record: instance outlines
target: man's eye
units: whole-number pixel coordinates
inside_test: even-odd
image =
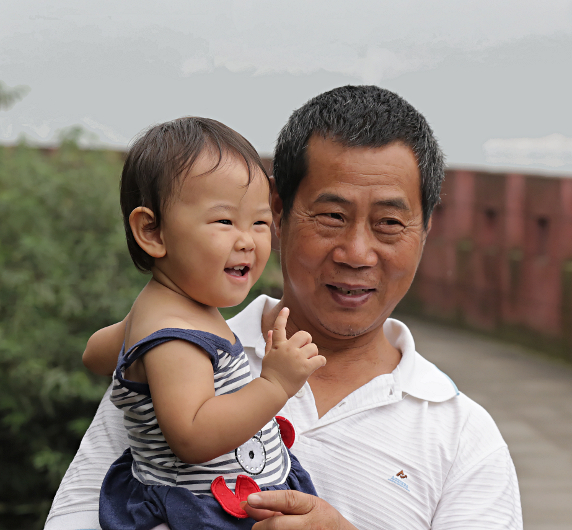
[[[381,231],[390,232],[392,233],[400,231],[403,227],[403,224],[399,220],[395,219],[383,219],[379,221],[378,226]]]
[[[343,221],[343,217],[341,214],[337,213],[324,213],[326,214],[322,214],[327,218],[339,221]]]
[[[228,219],[222,219],[215,222],[223,224],[228,225],[232,225],[232,221]]]

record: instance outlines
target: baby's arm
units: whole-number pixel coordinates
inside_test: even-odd
[[[97,331],[89,339],[82,357],[83,363],[89,370],[98,375],[104,375],[111,376],[116,366],[119,353],[122,347],[125,335],[125,324],[127,317],[122,321]]]
[[[277,319],[267,345],[267,353],[263,363],[261,376],[233,394],[214,396],[212,363],[199,347],[182,341],[171,341],[154,348],[142,357],[159,425],[171,449],[183,461],[189,463],[205,462],[221,455],[241,445],[263,428],[300,388],[313,371],[325,364],[325,358],[320,356],[308,333],[299,331],[287,341],[285,329],[288,312],[283,309]]]

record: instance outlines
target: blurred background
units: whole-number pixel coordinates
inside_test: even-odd
[[[89,375],[80,362],[86,339],[97,329],[122,319],[147,278],[134,269],[126,249],[118,204],[118,183],[124,153],[134,135],[149,125],[187,115],[211,116],[236,129],[251,141],[270,165],[275,138],[293,110],[320,92],[346,84],[377,84],[401,94],[427,117],[447,156],[449,170],[416,282],[396,312],[413,328],[419,350],[453,378],[460,389],[484,405],[497,421],[513,455],[520,481],[527,530],[572,529],[572,177],[572,0],[457,1],[326,0],[277,2],[254,0],[84,2],[68,0],[3,0],[0,6],[0,418],[0,530],[41,529],[54,494],[109,381]],[[248,300],[262,293],[280,296],[282,283],[276,254]]]

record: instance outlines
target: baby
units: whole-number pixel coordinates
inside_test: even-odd
[[[270,254],[271,224],[268,177],[256,151],[242,136],[217,121],[200,118],[184,118],[153,127],[134,143],[125,162],[121,183],[121,202],[128,246],[135,265],[142,271],[151,271],[152,277],[135,302],[126,321],[94,334],[84,355],[84,364],[96,373],[113,373],[112,402],[123,411],[131,447],[112,465],[102,485],[100,500],[100,523],[103,530],[150,530],[165,522],[171,530],[195,528],[250,528],[254,523],[239,505],[250,492],[271,489],[295,489],[316,495],[309,476],[287,449],[293,442],[293,430],[286,420],[274,417],[314,371],[326,363],[308,333],[301,331],[286,339],[287,308],[282,310],[268,336],[260,378],[252,379],[248,361],[238,338],[232,333],[217,308],[237,305],[243,301],[263,270]],[[119,359],[109,345],[125,335]]]

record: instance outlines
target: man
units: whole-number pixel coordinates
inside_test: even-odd
[[[521,529],[522,520],[516,475],[507,447],[488,413],[457,390],[449,378],[415,352],[414,341],[406,326],[388,317],[409,288],[419,263],[443,176],[443,156],[425,119],[403,99],[378,87],[342,87],[316,97],[293,114],[279,136],[274,163],[275,182],[271,200],[277,234],[280,239],[285,294],[280,302],[263,296],[229,322],[245,347],[255,376],[259,374],[265,336],[281,307],[290,307],[289,335],[300,329],[308,331],[327,362],[288,403],[282,413],[293,422],[297,436],[293,451],[313,477],[320,499],[295,492],[266,492],[249,497],[248,511],[259,518],[271,510],[286,514],[258,522],[254,529],[350,528],[367,529]],[[120,415],[105,400],[56,496],[46,530],[97,528],[97,491],[106,468],[126,447]]]

